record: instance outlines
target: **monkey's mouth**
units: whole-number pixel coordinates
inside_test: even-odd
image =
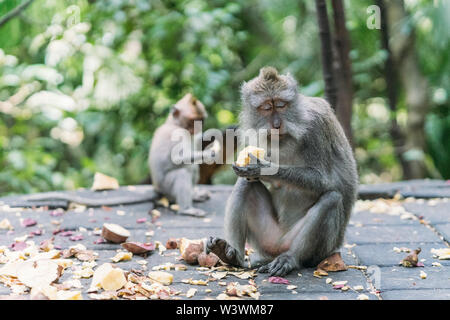
[[[268,132],[268,136],[276,138],[282,138],[287,134],[286,132],[277,130],[278,131],[272,131],[272,130]]]

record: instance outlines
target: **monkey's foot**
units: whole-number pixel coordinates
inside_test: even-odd
[[[258,272],[263,273],[269,273],[270,276],[284,276],[286,275],[294,269],[297,268],[297,262],[296,264],[294,258],[287,254],[283,253],[276,258],[271,262],[263,266],[258,269]]]
[[[241,266],[241,263],[239,262],[237,250],[228,244],[225,240],[218,238],[214,237],[210,237],[206,244],[206,253],[212,252],[218,256],[222,261],[228,264],[235,266]]]
[[[194,189],[193,201],[196,202],[203,202],[209,199],[210,199],[210,195],[211,195],[209,191],[208,190]]]
[[[187,215],[197,217],[202,217],[206,216],[207,213],[203,210],[198,208],[196,208],[190,207],[192,208],[182,209],[176,213],[182,215]]]

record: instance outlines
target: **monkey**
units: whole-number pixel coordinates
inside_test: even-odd
[[[245,243],[248,242],[257,253],[250,256],[250,266],[257,269],[259,273],[268,273],[272,276],[283,276],[295,269],[303,267],[313,267],[339,249],[343,242],[345,232],[357,194],[358,182],[357,168],[351,146],[329,103],[322,98],[305,96],[299,93],[297,82],[290,74],[282,75],[273,67],[265,67],[260,70],[259,75],[241,86],[242,107],[239,127],[243,129],[271,130],[270,137],[279,144],[271,143],[266,159],[261,159],[251,156],[252,160],[248,166],[231,166],[238,177],[226,205],[224,223],[224,239],[216,237],[208,237],[205,251],[215,253],[224,262],[234,266],[245,267]],[[263,173],[266,168],[275,168],[277,173],[271,174]],[[274,154],[279,155],[277,160]]]
[[[173,152],[176,142],[172,141],[172,134],[179,129],[186,129],[194,140],[201,138],[201,132],[195,132],[194,121],[204,121],[207,117],[207,113],[203,104],[197,99],[192,94],[188,93],[179,101],[174,106],[164,124],[155,131],[152,141],[148,159],[148,163],[150,168],[151,178],[155,191],[167,197],[170,201],[175,202],[180,206],[178,214],[202,217],[206,215],[205,211],[199,208],[193,207],[193,202],[199,202],[208,200],[210,196],[206,190],[200,190],[195,187],[199,179],[199,166],[198,161],[209,159],[213,159],[217,150],[210,148],[203,150],[191,152],[191,154],[185,155],[179,155]],[[174,162],[182,162],[180,165]]]

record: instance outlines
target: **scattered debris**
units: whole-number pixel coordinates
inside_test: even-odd
[[[178,247],[178,241],[180,240],[173,238],[169,238],[166,243],[166,245],[165,245],[167,249],[177,249]]]
[[[286,278],[271,276],[273,277],[269,277],[268,281],[271,283],[280,284],[289,284],[289,280],[285,279]]]
[[[446,248],[434,249],[435,248],[431,249],[431,253],[440,260],[449,260],[450,258],[450,248]]]
[[[130,235],[130,232],[124,228],[119,225],[115,224],[114,224],[107,223],[103,224],[102,232],[101,234],[103,238],[109,241],[116,243],[121,243],[125,242]]]
[[[126,242],[121,244],[122,247],[134,254],[145,254],[155,250],[155,245],[152,243],[131,242],[130,242]]]
[[[151,271],[150,273],[149,271],[148,277],[152,280],[156,281],[164,285],[169,285],[172,283],[173,279],[173,275],[167,272],[161,271]]]
[[[122,261],[127,261],[132,259],[133,253],[128,251],[129,252],[118,252],[111,260],[116,263]]]
[[[201,252],[198,256],[197,259],[200,266],[210,268],[216,266],[216,265],[219,261],[219,257],[213,253],[206,254],[205,252]]]
[[[186,297],[189,298],[193,297],[196,294],[197,290],[196,288],[192,288],[188,290],[186,294]]]
[[[327,272],[329,272],[346,271],[348,268],[345,264],[339,252],[335,252],[329,257],[323,260],[316,268]]]
[[[399,263],[405,267],[419,267],[423,266],[423,263],[419,262],[418,256],[421,251],[421,248],[419,248],[415,250]]]
[[[204,240],[202,239],[192,240],[185,238],[181,238],[180,241],[179,248],[182,258],[189,264],[197,264],[198,262],[198,256],[203,252],[204,248]]]
[[[0,229],[5,229],[12,230],[14,229],[9,220],[5,218],[6,219],[1,220],[0,223]]]
[[[104,190],[110,190],[117,189],[119,188],[119,184],[117,180],[117,179],[114,178],[106,175],[99,172],[96,172],[94,176],[93,186],[92,184],[91,190],[97,191]]]

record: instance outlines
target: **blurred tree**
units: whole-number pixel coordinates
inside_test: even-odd
[[[404,160],[404,178],[409,179],[415,179],[427,177],[427,170],[425,162],[426,143],[425,130],[424,132],[425,119],[430,107],[430,103],[428,93],[428,81],[423,75],[416,55],[414,27],[410,25],[406,27],[401,23],[408,18],[408,14],[405,9],[403,0],[387,1],[387,18],[389,21],[390,34],[392,38],[391,47],[392,57],[400,76],[401,81],[405,91],[408,114],[405,143],[402,157]]]

